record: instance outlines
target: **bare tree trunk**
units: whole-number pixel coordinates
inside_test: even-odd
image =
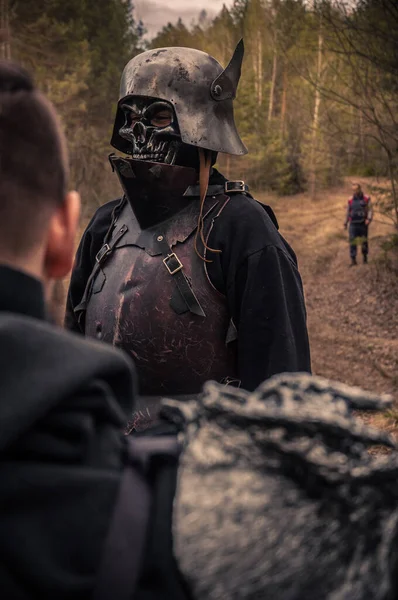
[[[256,102],[258,107],[260,107],[262,103],[263,97],[263,71],[262,48],[262,41],[261,32],[259,29],[255,38],[253,69],[254,67],[254,87]],[[259,127],[260,121],[258,118],[257,123],[257,127]]]
[[[258,63],[257,72],[257,76],[258,80],[257,87],[258,93],[257,98],[258,106],[261,106],[263,98],[263,84],[262,86],[263,78],[263,67],[262,48],[263,50],[261,32],[262,31],[258,30],[257,37],[258,46],[257,47],[257,65]]]
[[[0,3],[0,56],[1,60],[6,58],[5,53],[5,38],[6,34],[5,19],[5,0],[1,0]]]
[[[255,97],[258,104],[259,90],[259,73],[258,56],[258,52],[257,48],[255,48],[255,52],[253,64],[254,74],[254,89]]]
[[[284,68],[283,75],[283,89],[282,93],[281,112],[281,124],[280,122],[281,130],[281,136],[283,139],[285,132],[286,109],[287,101],[287,75],[286,68]]]
[[[364,142],[363,121],[363,113],[361,109],[359,112],[359,133],[360,149],[361,159],[364,164],[365,162],[365,146]]]
[[[269,103],[268,118],[268,122],[270,122],[272,118],[273,112],[274,103],[275,89],[276,82],[277,66],[277,52],[276,41],[275,39],[273,58],[273,65],[272,70],[271,85]]]
[[[347,163],[348,171],[351,173],[353,161],[353,157],[354,157],[356,150],[356,146],[357,136],[355,135],[351,135],[349,145],[347,146],[348,150],[347,157]],[[355,110],[353,106],[351,106],[349,111],[350,113],[350,117],[351,123],[355,123],[356,121],[355,116]]]
[[[316,194],[317,175],[316,170],[317,145],[319,129],[319,115],[321,99],[320,88],[320,82],[322,69],[323,47],[323,37],[322,26],[320,22],[318,41],[318,57],[317,64],[316,85],[315,94],[314,111],[312,125],[312,131],[310,155],[310,182],[309,189],[311,198],[314,199]]]
[[[9,13],[8,0],[0,0],[0,58],[5,59],[11,59],[11,53],[10,38],[11,40],[9,21]]]

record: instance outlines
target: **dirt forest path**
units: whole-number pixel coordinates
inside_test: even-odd
[[[297,255],[305,290],[312,357],[312,365],[314,373],[374,391],[392,393],[397,401],[397,426],[394,413],[387,421],[382,419],[381,425],[395,430],[398,425],[398,299],[384,279],[378,277],[377,257],[381,251],[380,245],[384,237],[392,231],[392,227],[380,222],[377,213],[370,229],[370,244],[369,265],[362,264],[362,252],[358,251],[358,266],[349,268],[347,233],[343,228],[347,200],[350,194],[350,181],[342,187],[333,191],[329,191],[318,201],[311,202],[306,195],[276,199],[259,194],[259,198],[273,207],[278,217],[281,233],[293,247]],[[363,180],[365,192],[367,182]]]

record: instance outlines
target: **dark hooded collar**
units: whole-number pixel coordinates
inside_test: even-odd
[[[0,265],[0,312],[6,312],[28,316],[42,320],[46,319],[45,303],[42,283],[37,279],[23,272],[7,266]]]
[[[217,169],[213,167],[210,174],[209,183],[211,185],[222,185],[224,186],[227,180],[224,175],[221,174]]]

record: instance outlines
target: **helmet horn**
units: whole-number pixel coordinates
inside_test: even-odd
[[[215,79],[211,85],[211,95],[215,101],[221,101],[235,98],[238,85],[241,74],[241,69],[244,53],[244,44],[242,38],[237,45],[233,55],[229,63],[222,73]]]

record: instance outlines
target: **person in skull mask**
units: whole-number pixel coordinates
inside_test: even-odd
[[[242,156],[247,152],[234,123],[233,104],[240,76],[244,48],[242,39],[225,69],[210,55],[191,48],[164,48],[147,51],[132,59],[124,68],[111,145],[128,157],[110,155],[111,166],[118,176],[124,192],[123,198],[104,205],[96,213],[85,231],[78,249],[68,295],[65,324],[68,328],[122,347],[134,359],[140,380],[140,393],[147,398],[141,407],[157,406],[159,397],[178,397],[198,393],[206,380],[228,383],[252,390],[271,375],[282,372],[310,371],[310,357],[303,289],[294,252],[279,233],[276,219],[271,209],[253,199],[243,181],[228,181],[214,167],[218,152]]]

